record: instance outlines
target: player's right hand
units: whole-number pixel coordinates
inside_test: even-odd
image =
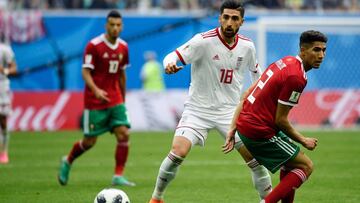
[[[110,100],[107,95],[109,94],[105,91],[101,89],[96,89],[94,93],[96,98],[104,102],[110,102]]]
[[[234,149],[235,141],[235,135],[236,129],[234,130],[230,130],[228,133],[226,137],[225,143],[226,144],[222,145],[222,151],[226,154],[230,152]]]
[[[169,63],[165,68],[165,73],[168,74],[173,74],[177,72],[183,68],[183,66],[177,66],[176,63]]]

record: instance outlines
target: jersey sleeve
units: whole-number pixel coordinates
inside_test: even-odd
[[[11,63],[15,61],[15,56],[13,51],[11,47],[10,46],[6,46],[5,53],[5,59],[6,63],[9,63],[5,65],[7,65]]]
[[[95,46],[91,43],[89,43],[86,47],[83,59],[83,63],[82,67],[85,68],[95,69],[95,57],[96,51]]]
[[[201,57],[203,53],[202,46],[204,40],[200,34],[197,34],[191,39],[187,42],[178,48],[177,48],[175,52],[182,63],[183,65],[190,64],[197,60]]]
[[[121,68],[124,70],[129,67],[130,67],[130,60],[128,47],[126,44],[125,49],[124,60],[124,64]]]
[[[256,82],[260,77],[262,72],[257,60],[256,56],[256,52],[254,44],[253,43],[251,47],[250,45],[250,51],[248,59],[248,66],[251,77],[252,82]]]
[[[297,105],[302,92],[303,92],[304,89],[306,84],[303,79],[298,76],[294,75],[288,76],[281,90],[278,101],[279,103],[290,106],[295,106]]]

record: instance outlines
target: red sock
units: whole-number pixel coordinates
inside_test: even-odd
[[[295,189],[292,188],[299,188],[302,183],[306,181],[307,177],[304,171],[300,169],[293,169],[293,170],[283,177],[283,178],[280,182],[268,196],[266,196],[265,201],[267,203],[276,203],[280,200],[283,199]]]
[[[115,175],[117,175],[121,176],[123,173],[126,161],[127,161],[129,147],[128,146],[128,141],[121,141],[123,142],[118,142],[116,149],[115,156],[116,163],[115,170]]]
[[[86,151],[88,149],[85,149],[82,145],[81,141],[79,141],[74,144],[72,149],[70,153],[67,157],[67,159],[70,164],[78,157]]]
[[[283,203],[293,203],[295,194],[295,189],[293,189],[280,201]],[[280,173],[280,180],[282,180],[290,171],[290,170],[285,168],[281,168]]]

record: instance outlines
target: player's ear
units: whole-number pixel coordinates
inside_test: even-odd
[[[240,18],[240,26],[242,26],[245,20],[244,18]]]

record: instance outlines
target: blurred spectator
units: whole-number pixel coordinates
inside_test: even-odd
[[[63,9],[61,8],[70,9],[104,9],[113,8],[146,11],[153,9],[177,9],[186,11],[189,10],[203,9],[211,11],[214,10],[218,10],[222,0],[0,0],[0,9],[8,8],[13,9]],[[242,0],[243,4],[248,8],[261,9],[296,9],[319,10],[333,9],[338,10],[355,10],[359,9],[360,0]]]
[[[191,9],[191,10],[195,9],[199,9],[199,1],[197,0],[179,0],[180,11],[181,10],[186,10],[184,11]]]
[[[259,8],[277,9],[284,8],[284,0],[247,0],[249,1],[244,1],[244,5],[248,7],[251,6],[253,6]]]
[[[146,51],[144,55],[145,61],[146,61],[141,70],[141,72],[140,77],[143,85],[143,89],[148,92],[160,92],[164,90],[165,86],[163,76],[163,69],[161,65],[156,59],[157,57],[155,52],[153,51]]]

